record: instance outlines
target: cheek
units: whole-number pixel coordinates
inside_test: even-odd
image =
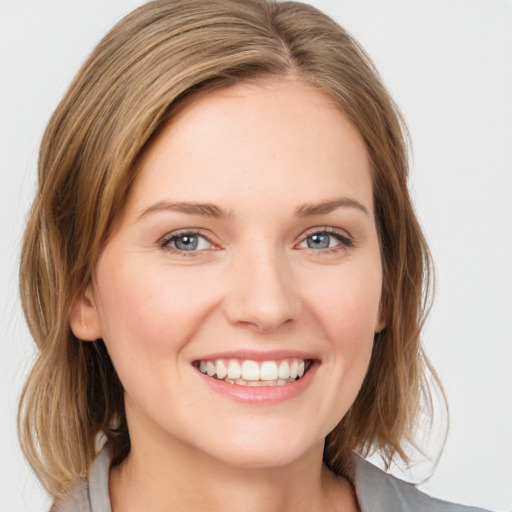
[[[347,267],[341,269],[323,281],[324,285],[313,289],[310,294],[310,302],[316,324],[321,327],[330,343],[325,355],[330,379],[329,383],[333,392],[331,405],[336,416],[335,423],[340,420],[355,399],[367,372],[371,356],[375,331],[379,326],[382,278],[379,265],[369,265],[361,268]]]
[[[382,274],[379,264],[369,264],[364,266],[349,266],[341,267],[323,278],[315,287],[311,287],[308,300],[311,307],[328,333],[331,340],[342,345],[363,342],[368,339],[372,340],[375,332],[378,328],[380,320],[380,306],[382,282]]]
[[[122,373],[130,374],[134,370],[142,375],[165,365],[179,357],[181,350],[193,336],[197,327],[208,313],[214,300],[214,289],[200,285],[205,282],[203,278],[195,277],[193,272],[175,271],[164,265],[155,266],[141,264],[127,258],[116,259],[124,263],[118,266],[115,260],[106,258],[101,261],[97,268],[98,294],[100,321],[103,338],[122,381]]]

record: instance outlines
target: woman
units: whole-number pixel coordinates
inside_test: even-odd
[[[56,503],[55,510],[208,510],[240,508],[259,510],[467,510],[429,498],[356,457],[377,450],[388,464],[397,457],[407,461],[419,412],[430,404],[426,370],[432,374],[418,339],[427,303],[430,259],[407,192],[407,162],[400,117],[364,52],[339,26],[311,7],[293,3],[265,3],[257,0],[161,1],[147,3],[120,22],[100,43],[77,76],[49,124],[42,145],[38,191],[24,239],[21,278],[25,314],[41,353],[24,390],[20,411],[21,438],[27,457]]]

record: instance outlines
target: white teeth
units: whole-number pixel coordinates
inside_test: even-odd
[[[242,379],[249,381],[256,381],[260,380],[260,369],[258,363],[250,360],[245,360],[242,365]]]
[[[279,379],[286,379],[290,378],[290,366],[288,362],[286,361],[282,361],[279,366],[278,375]]]
[[[197,366],[200,371],[210,377],[232,384],[237,384],[243,386],[278,386],[293,382],[304,375],[310,364],[304,360],[296,359],[290,359],[279,361],[267,361],[259,362],[252,360],[246,360],[242,362],[233,359],[229,360],[218,359],[209,361],[201,360]]]
[[[277,365],[275,361],[267,361],[262,363],[260,372],[261,376],[260,375],[261,380],[268,381],[276,380],[278,377],[278,370]]]
[[[290,378],[295,378],[297,377],[298,365],[298,361],[294,359],[290,365],[290,375],[289,373]]]
[[[209,360],[206,364],[206,371],[209,376],[211,376],[215,375],[216,371],[216,366],[210,361]]]
[[[222,360],[217,360],[216,363],[216,372],[218,379],[223,379],[227,376],[228,371],[226,366]]]
[[[235,383],[242,386],[255,387],[270,387],[279,385],[283,385],[289,382],[287,381],[281,381],[281,384],[280,384],[278,380],[263,380],[251,381],[247,381],[243,379],[236,379]],[[294,382],[294,380],[289,381]]]
[[[239,379],[242,375],[241,368],[237,361],[230,360],[228,365],[227,372],[227,377],[230,379],[234,380]]]

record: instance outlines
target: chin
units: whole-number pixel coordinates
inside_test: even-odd
[[[219,458],[228,465],[240,468],[250,469],[275,468],[287,466],[292,464],[301,458],[304,454],[304,447],[300,450],[291,450],[267,451],[261,448],[253,450],[240,450],[235,453],[224,454]]]
[[[291,429],[282,430],[264,430],[259,433],[252,431],[246,431],[243,435],[239,433],[227,433],[222,441],[212,440],[204,450],[214,457],[232,466],[242,468],[267,468],[287,466],[299,460],[313,450],[317,449],[322,452],[325,438],[313,439],[309,436],[297,435],[296,429]]]

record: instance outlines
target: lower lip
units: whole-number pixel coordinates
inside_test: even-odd
[[[211,390],[232,400],[248,404],[277,403],[291,399],[297,396],[306,390],[313,378],[319,365],[317,361],[311,364],[309,369],[303,377],[293,382],[282,385],[258,387],[237,385],[228,383],[208,376],[197,370],[199,376]]]

